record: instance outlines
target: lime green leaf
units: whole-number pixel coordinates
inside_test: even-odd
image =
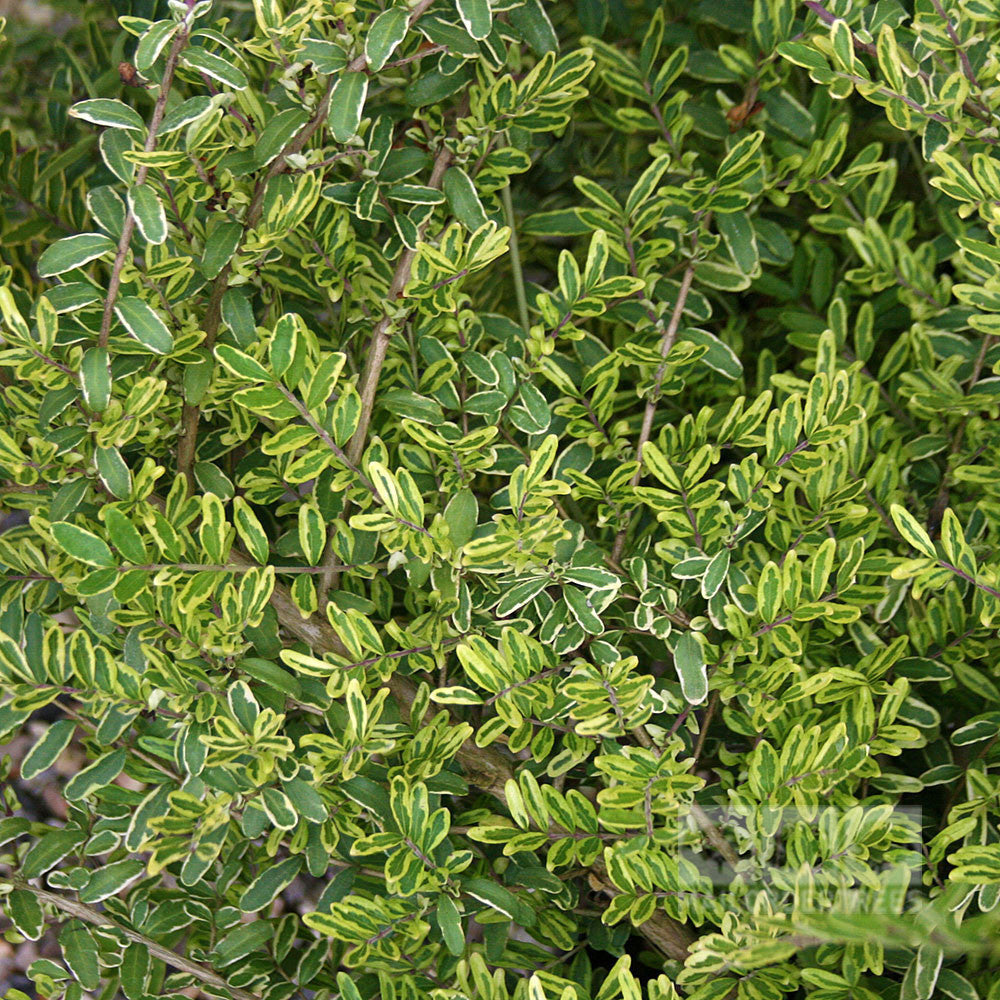
[[[54,522],[50,527],[54,539],[61,549],[72,557],[95,567],[110,568],[117,564],[111,551],[106,542],[88,530],[70,522]]]

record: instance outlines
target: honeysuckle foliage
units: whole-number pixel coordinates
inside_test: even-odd
[[[998,999],[1000,820],[1000,434],[1000,5],[994,0],[699,0],[316,0],[64,2],[58,36],[16,20],[5,27],[0,144],[0,498],[9,518],[0,539],[0,739],[29,734],[30,751],[2,767],[0,902],[11,942],[55,933],[61,958],[39,958],[29,970],[40,997],[178,997],[191,986],[215,997],[485,1000]],[[22,813],[15,785],[59,781],[66,814],[47,824]],[[51,768],[72,745],[73,772],[59,780]]]

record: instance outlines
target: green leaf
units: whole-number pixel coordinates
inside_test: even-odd
[[[493,909],[512,920],[516,920],[520,913],[521,907],[514,895],[502,886],[484,878],[465,879],[462,884],[462,889],[465,894]]]
[[[68,745],[76,729],[76,721],[64,719],[52,723],[47,729],[41,739],[37,741],[25,757],[20,768],[22,779],[31,780],[52,766]]]
[[[108,865],[95,871],[91,876],[86,886],[79,891],[80,902],[91,904],[100,902],[120,892],[145,871],[145,864],[141,861],[133,859],[125,859]]]
[[[309,115],[301,108],[290,108],[279,112],[272,117],[258,139],[254,148],[254,160],[258,167],[266,166],[278,157],[288,143],[299,133],[309,120]]]
[[[272,929],[270,923],[264,920],[258,920],[250,923],[240,925],[228,933],[219,941],[214,950],[218,965],[224,967],[235,962],[261,947],[272,938]]]
[[[781,571],[775,563],[769,561],[765,566],[761,574],[758,584],[757,593],[758,611],[762,620],[766,623],[773,623],[778,616],[782,603],[782,588]]]
[[[119,319],[133,337],[155,354],[168,354],[175,348],[172,335],[158,314],[141,298],[134,296],[125,296],[119,300],[115,307],[115,312]]]
[[[293,829],[298,821],[298,817],[288,797],[282,792],[274,788],[269,787],[264,789],[261,795],[261,803],[268,817],[277,828],[285,830]]]
[[[368,89],[368,76],[363,72],[345,72],[340,75],[331,92],[328,122],[333,138],[340,143],[344,143],[356,135],[362,116]]]
[[[34,893],[28,890],[15,889],[3,898],[3,911],[19,934],[28,939],[34,941],[40,938],[45,927],[44,915],[37,898]]]
[[[283,784],[283,791],[298,813],[306,819],[316,823],[325,822],[328,817],[327,809],[317,791],[306,781],[296,776]]]
[[[37,264],[39,277],[52,277],[80,267],[115,250],[115,244],[107,235],[96,233],[85,233],[62,239],[48,247],[41,255]]]
[[[256,515],[245,499],[241,496],[236,496],[233,501],[233,523],[238,536],[252,558],[261,565],[267,565],[270,552],[269,542],[266,534]]]
[[[708,696],[708,681],[706,663],[702,647],[694,633],[685,631],[679,638],[674,650],[674,661],[683,696],[689,704],[701,704]]]
[[[118,749],[99,758],[77,772],[67,783],[63,790],[63,794],[66,799],[73,802],[83,799],[98,789],[109,784],[122,772],[126,759],[125,749]]]
[[[145,132],[145,124],[137,112],[120,100],[102,98],[82,101],[72,106],[69,113],[73,116],[94,124],[132,131]]]
[[[478,519],[478,503],[472,491],[467,489],[463,489],[456,492],[449,501],[443,513],[444,519],[449,529],[449,539],[456,548],[462,547],[472,538],[475,531]]]
[[[400,6],[391,6],[376,17],[372,23],[365,38],[365,55],[372,73],[380,71],[406,36],[409,17],[407,10]]]
[[[603,623],[593,607],[591,594],[586,593],[572,586],[565,586],[562,590],[563,596],[573,617],[582,628],[591,635],[598,635],[604,632],[604,627]]]
[[[104,348],[94,347],[85,351],[81,362],[80,383],[85,403],[92,410],[99,413],[106,409],[110,400],[112,385],[108,351]]]
[[[113,495],[120,499],[128,499],[132,489],[132,479],[130,470],[116,447],[98,447],[95,451],[95,459],[99,475],[106,486]]]
[[[128,1000],[141,1000],[145,994],[151,966],[151,957],[147,946],[139,942],[132,941],[128,944],[123,952],[122,961],[119,971],[122,992]]]
[[[305,504],[299,508],[298,523],[298,537],[306,563],[311,566],[318,566],[322,558],[326,543],[326,531],[322,516],[317,507],[311,504]]]
[[[97,944],[92,934],[83,922],[74,918],[66,924],[59,933],[59,942],[65,963],[83,988],[90,991],[96,990],[100,986],[101,978]]]
[[[215,106],[211,97],[200,95],[188,99],[175,106],[169,111],[165,115],[158,131],[158,137],[163,137],[179,130],[201,119],[210,113]]]
[[[683,339],[707,348],[700,361],[729,379],[735,381],[743,376],[743,365],[731,347],[715,335],[708,331],[696,328],[686,328],[683,332]]]
[[[731,549],[723,548],[711,559],[702,578],[701,593],[707,599],[713,597],[720,589],[725,582],[729,570],[731,557]]]
[[[50,529],[57,545],[70,556],[92,566],[103,568],[111,568],[117,565],[111,550],[103,540],[88,530],[70,522],[62,521],[51,524]]]
[[[240,898],[239,906],[242,911],[248,913],[258,911],[271,904],[276,897],[291,883],[298,874],[302,866],[303,860],[302,856],[295,856],[273,865],[267,865],[248,887]]]
[[[511,23],[535,54],[541,56],[548,52],[558,50],[558,38],[540,0],[525,0],[525,2],[510,9],[507,14]]]
[[[462,23],[469,35],[475,39],[480,40],[487,38],[492,29],[492,13],[490,7],[490,0],[456,0],[456,4]]]
[[[25,878],[32,879],[38,877],[51,869],[82,844],[87,835],[77,828],[64,828],[43,834],[32,844],[20,865],[20,874]]]
[[[136,67],[140,72],[145,73],[151,69],[160,55],[179,27],[178,22],[170,19],[155,22],[143,33],[136,48],[134,59]]]
[[[438,898],[436,912],[437,922],[449,952],[456,957],[461,957],[464,953],[466,940],[459,912],[453,900],[448,896],[442,893]]]
[[[141,565],[148,563],[149,558],[147,549],[139,532],[130,519],[120,512],[117,508],[108,506],[102,512],[107,530],[109,541],[128,562]]]

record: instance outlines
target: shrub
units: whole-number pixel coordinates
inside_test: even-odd
[[[130,5],[62,4],[58,31],[12,22],[3,49],[0,489],[10,518],[0,539],[0,735],[28,749],[3,763],[0,893],[11,942],[55,932],[62,959],[39,958],[28,970],[40,997],[178,997],[191,986],[216,997],[544,999],[1000,998],[995,946],[1000,898],[998,444],[1000,6],[993,0],[851,2],[541,0],[256,0],[251,4],[139,0]],[[58,781],[51,767],[70,748],[59,822],[23,811],[18,793]]]

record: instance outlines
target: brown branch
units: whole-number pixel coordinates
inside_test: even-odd
[[[121,282],[121,275],[136,223],[134,212],[129,208],[127,212],[113,265],[104,308],[98,343],[100,347],[107,347],[115,305]],[[155,149],[158,131],[162,121],[173,78],[180,54],[189,39],[186,21],[181,24],[166,61],[159,93],[150,123],[144,149],[148,153]],[[149,169],[148,164],[144,163],[138,167],[135,178],[135,187],[145,184]]]
[[[333,652],[342,657],[350,654],[327,621],[317,616],[304,619],[287,589],[276,583],[270,602],[286,631],[306,644],[313,653]],[[456,755],[469,784],[506,804],[506,783],[514,777],[512,761],[492,747],[481,748],[470,738],[462,744]],[[684,960],[695,938],[690,929],[660,911],[638,928],[638,932],[663,953],[676,960]],[[417,687],[411,679],[395,672],[386,683],[406,724],[410,722],[410,707],[417,696]],[[593,883],[611,896],[620,892],[611,881],[603,861],[599,858],[590,869]],[[231,561],[241,563],[245,557],[233,550]]]
[[[87,905],[35,886],[16,876],[0,877],[0,881],[16,888],[29,891],[35,895],[39,902],[48,904],[67,915],[98,927],[111,929],[120,933],[128,939],[145,947],[152,956],[214,988],[224,990],[237,1000],[260,1000],[258,995],[233,986],[207,966],[195,962],[161,945],[154,940],[116,922],[107,913],[99,911]]]

